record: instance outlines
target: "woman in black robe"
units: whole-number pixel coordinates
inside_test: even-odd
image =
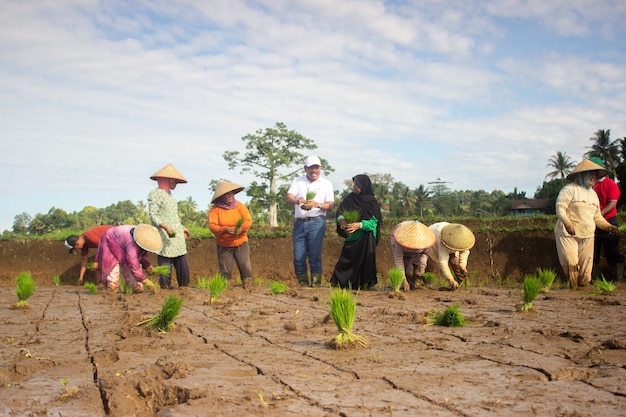
[[[340,256],[331,278],[331,285],[343,288],[362,289],[370,288],[377,283],[376,260],[376,246],[379,242],[382,223],[381,209],[373,193],[371,180],[367,175],[362,174],[353,177],[353,192],[346,197],[339,206],[336,213],[337,227],[337,233],[345,239]],[[349,217],[348,212],[358,212],[358,219],[347,221],[343,214]]]

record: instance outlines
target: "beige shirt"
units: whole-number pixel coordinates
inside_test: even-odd
[[[601,214],[599,200],[597,194],[592,188],[586,189],[577,184],[572,182],[563,187],[559,193],[556,202],[556,207],[557,221],[555,227],[555,234],[562,236],[571,236],[567,231],[565,225],[573,225],[575,228],[575,236],[579,238],[590,238],[594,237],[596,226],[601,229],[607,230],[612,226],[604,218]]]

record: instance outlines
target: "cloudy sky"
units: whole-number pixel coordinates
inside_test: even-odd
[[[229,169],[222,156],[226,150],[245,150],[242,137],[280,122],[317,143],[317,152],[337,170],[328,177],[341,190],[344,180],[358,173],[388,173],[412,188],[440,179],[454,190],[525,191],[530,198],[549,171],[548,159],[560,150],[579,162],[597,129],[611,129],[611,139],[626,137],[626,29],[626,2],[619,0],[374,1],[370,0],[132,0],[0,0],[0,172],[4,184],[0,209],[0,231],[11,228],[15,216],[23,212],[34,215],[56,207],[72,212],[87,206],[105,207],[121,200],[142,201],[156,184],[149,176],[170,162],[189,180],[174,192],[178,200],[191,196],[203,210],[210,201],[209,180],[226,178],[246,186],[253,179]]]

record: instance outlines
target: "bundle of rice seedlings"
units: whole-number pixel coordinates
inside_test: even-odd
[[[97,285],[91,282],[86,282],[83,286],[87,289],[94,295],[98,293]]]
[[[534,308],[533,303],[536,297],[541,290],[543,285],[539,278],[533,275],[524,275],[522,298],[523,302],[521,306],[521,311],[528,311]]]
[[[54,275],[52,278],[54,286],[60,286],[61,282],[61,280],[59,275]]]
[[[172,295],[165,300],[160,312],[154,316],[137,324],[138,325],[145,325],[146,328],[153,331],[157,331],[161,333],[167,333],[175,328],[174,320],[179,314],[183,304],[183,298]]]
[[[396,268],[392,268],[388,270],[388,279],[390,284],[395,292],[399,292],[400,286],[402,285],[404,278],[402,269]]]
[[[432,312],[427,315],[427,320],[429,324],[433,325],[437,325],[451,327],[462,327],[466,325],[466,321],[464,317],[460,311],[459,313],[459,305],[456,305],[449,307],[442,311],[436,312]]]
[[[611,281],[607,281],[603,275],[601,279],[597,279],[592,282],[592,292],[589,294],[593,296],[595,295],[599,295],[607,293],[611,293],[617,289],[617,285]]]
[[[421,275],[421,276],[425,283],[432,284],[436,281],[437,277],[435,273],[433,272],[427,272]]]
[[[211,303],[218,300],[220,297],[222,292],[227,289],[228,285],[228,280],[220,274],[217,274],[208,280],[207,285],[209,292],[211,296]]]
[[[368,345],[366,339],[353,333],[353,328],[356,311],[356,301],[357,297],[352,292],[345,289],[331,289],[329,299],[329,313],[335,324],[339,332],[334,338],[327,342],[327,345],[336,349],[345,349],[363,347]]]
[[[15,305],[16,308],[28,308],[29,306],[27,300],[34,292],[36,288],[35,282],[31,275],[30,271],[24,271],[19,273],[16,278],[16,294],[18,298],[18,301]]]
[[[93,270],[95,263],[92,261],[88,261],[86,264],[86,269],[89,270]]]
[[[126,294],[130,295],[135,293],[133,292],[135,292],[133,287],[128,285],[123,277],[121,277],[119,281],[120,291],[122,294]]]
[[[242,217],[240,217],[237,221],[235,225],[235,229],[236,229],[240,228],[243,224],[244,222],[244,218]]]
[[[197,278],[196,287],[200,289],[208,289],[208,283],[209,279],[208,278],[204,276],[201,276]]]
[[[342,213],[342,215],[347,223],[352,223],[357,222],[360,220],[359,216],[359,212],[356,210],[347,210]]]
[[[163,265],[161,266],[153,267],[153,273],[156,274],[161,275],[170,276],[171,272],[171,265]]]
[[[549,292],[553,284],[556,277],[556,273],[553,269],[549,269],[537,268],[536,274],[541,282],[542,286],[542,292]]]
[[[306,199],[307,201],[312,200],[316,197],[316,192],[312,191],[308,191],[306,194]]]
[[[280,294],[288,290],[289,288],[287,285],[281,282],[274,280],[272,280],[270,284],[270,292],[273,294]]]

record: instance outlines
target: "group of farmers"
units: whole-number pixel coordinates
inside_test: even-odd
[[[190,279],[186,242],[190,232],[181,224],[176,201],[172,194],[178,183],[188,182],[175,167],[169,164],[149,177],[159,185],[148,194],[150,225],[97,226],[79,235],[71,235],[64,241],[70,252],[81,250],[82,259],[78,282],[82,285],[89,249],[96,249],[93,268],[98,270],[99,279],[109,290],[118,291],[121,278],[137,292],[156,289],[143,271],[153,271],[147,252],[156,253],[158,265],[170,271],[159,275],[160,288],[172,288],[171,277],[175,271],[178,287],[188,286]],[[603,247],[608,264],[614,267],[618,278],[622,278],[624,258],[620,252],[616,211],[619,187],[609,178],[601,160],[582,160],[567,177],[572,181],[560,191],[556,204],[557,222],[555,226],[556,245],[559,261],[573,288],[587,285],[599,268],[600,251]],[[404,221],[393,226],[390,242],[394,265],[403,275],[402,290],[415,289],[428,267],[435,267],[455,290],[468,276],[467,266],[470,250],[475,245],[475,236],[468,227],[457,223],[439,222],[428,226],[418,221]],[[369,288],[377,283],[376,248],[380,241],[382,220],[381,209],[373,193],[371,180],[366,174],[353,176],[353,190],[340,204],[335,213],[336,230],[345,240],[330,280],[331,285],[354,289]],[[309,156],[304,163],[304,174],[293,180],[287,192],[286,202],[294,207],[294,222],[292,235],[294,271],[298,283],[303,286],[320,286],[322,281],[322,245],[326,229],[326,215],[334,209],[334,193],[332,183],[321,175],[322,162],[318,156]],[[231,280],[235,263],[245,289],[250,289],[252,274],[247,232],[252,224],[252,218],[246,206],[234,197],[245,188],[229,181],[220,181],[216,187],[208,217],[208,227],[215,236],[220,274]]]

